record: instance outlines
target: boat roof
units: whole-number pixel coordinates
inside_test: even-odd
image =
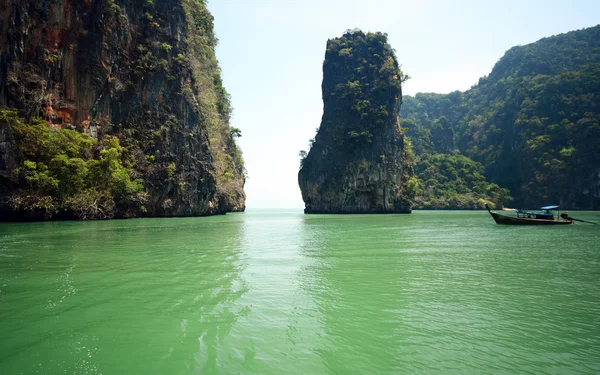
[[[553,205],[549,206],[545,206],[540,208],[540,209],[545,210],[550,210],[554,209],[559,208],[559,206]]]

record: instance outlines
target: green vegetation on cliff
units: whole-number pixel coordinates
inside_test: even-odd
[[[505,203],[510,201],[509,190],[501,188],[495,184],[487,182],[483,174],[483,166],[479,163],[472,160],[462,155],[436,153],[438,154],[426,154],[419,157],[415,167],[415,173],[418,177],[418,184],[414,204],[414,208],[433,209],[474,209],[481,208],[486,202]]]
[[[246,172],[241,151],[237,146],[234,139],[241,136],[240,129],[230,128],[229,123],[232,110],[230,102],[230,97],[223,85],[219,67],[214,50],[217,44],[217,39],[214,33],[213,18],[206,7],[206,0],[183,0],[183,6],[187,16],[189,34],[188,43],[188,63],[193,74],[197,95],[198,108],[209,134],[209,147],[214,159],[215,172],[218,188],[226,198],[231,201],[227,203],[235,206],[235,191],[242,191]]]
[[[331,132],[334,144],[347,153],[359,147],[372,143],[374,133],[395,114],[389,112],[391,103],[401,100],[401,83],[407,78],[399,68],[392,48],[387,42],[387,35],[379,32],[365,34],[358,30],[346,32],[343,38],[329,39],[325,56],[323,86],[328,88],[324,100],[329,110],[341,119],[335,126],[326,128]]]
[[[513,200],[508,190],[486,180],[483,165],[461,154],[456,147],[454,130],[449,121],[444,115],[432,121],[428,119],[427,112],[422,110],[415,113],[422,118],[409,118],[401,121],[406,135],[412,141],[415,152],[415,174],[418,182],[415,196],[414,207],[418,209],[475,209],[483,207],[486,202],[493,206],[506,205]],[[409,108],[415,106],[415,100],[410,97],[405,97],[405,103]],[[416,94],[427,98],[436,97],[440,94]],[[434,101],[435,104],[445,104],[440,101]]]
[[[145,210],[144,205],[147,199],[142,180],[138,178],[131,178],[134,174],[130,165],[123,165],[123,153],[127,151],[119,144],[118,138],[109,136],[100,141],[74,130],[57,128],[51,130],[43,120],[35,119],[32,124],[26,124],[21,121],[16,111],[0,110],[0,121],[8,125],[17,146],[17,157],[20,162],[18,167],[12,170],[14,181],[24,188],[16,190],[9,199],[9,203],[16,212],[22,212],[31,217],[37,216],[49,219],[57,214],[69,213],[66,217],[74,216],[79,219],[105,219],[114,217],[116,212],[122,212],[124,217]]]
[[[554,203],[570,209],[595,209],[600,207],[600,179],[598,172],[600,160],[600,26],[542,39],[536,43],[511,48],[497,63],[491,73],[468,91],[445,94],[418,94],[414,97],[405,97],[401,113],[407,134],[413,141],[418,158],[417,171],[427,170],[418,166],[424,155],[447,153],[450,145],[457,152],[483,165],[485,177],[493,183],[510,190],[516,206],[525,206]],[[430,201],[436,197],[425,194],[422,201]]]

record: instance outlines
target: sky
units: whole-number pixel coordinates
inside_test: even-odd
[[[238,143],[243,151],[248,177],[245,187],[247,208],[305,208],[297,180],[300,150],[308,150],[309,139],[313,138],[320,124],[323,108],[321,92],[322,68],[327,40],[340,36],[348,29],[359,28],[366,32],[385,32],[404,73],[412,77],[403,86],[403,95],[413,95],[419,92],[449,93],[456,90],[465,91],[478,82],[479,78],[490,73],[494,65],[510,47],[534,42],[545,37],[600,24],[600,0],[545,1],[531,0],[419,0],[209,0],[208,7],[214,18],[215,32],[219,41],[216,52],[221,68],[224,85],[232,98],[233,116],[230,125],[242,130]]]

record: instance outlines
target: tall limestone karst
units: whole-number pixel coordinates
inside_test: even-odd
[[[360,30],[346,31],[342,37],[328,40],[323,70],[322,92],[324,104],[324,112],[321,123],[310,151],[303,157],[298,177],[303,199],[305,203],[305,213],[411,213],[411,200],[416,182],[413,177],[412,151],[401,131],[398,114],[402,96],[401,83],[405,77],[400,70],[392,48],[387,42],[387,34],[378,33],[364,33]]]
[[[213,32],[213,18],[206,8],[205,0],[57,0],[51,1],[13,0],[0,10],[0,218],[6,220],[64,218],[97,219],[117,217],[210,215],[245,209],[245,171],[241,153],[235,142],[240,130],[228,126],[231,109],[228,95],[223,87],[214,50],[217,41]]]

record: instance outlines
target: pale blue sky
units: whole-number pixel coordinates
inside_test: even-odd
[[[476,83],[480,77],[488,74],[498,59],[512,46],[531,43],[544,37],[600,24],[600,0],[546,1],[431,0],[427,1],[371,0],[209,0],[208,6],[215,19],[215,29],[219,42],[217,50],[225,86],[231,95],[234,111],[231,125],[242,130],[242,137],[238,140],[243,152],[249,177],[245,187],[248,208],[304,208],[297,182],[299,163],[298,151],[308,148],[308,142],[320,124],[323,108],[321,94],[322,67],[327,39],[341,36],[345,30],[357,27],[365,31],[386,31],[404,72],[412,77],[403,87],[404,94],[413,95],[418,92],[448,92],[467,89]]]

